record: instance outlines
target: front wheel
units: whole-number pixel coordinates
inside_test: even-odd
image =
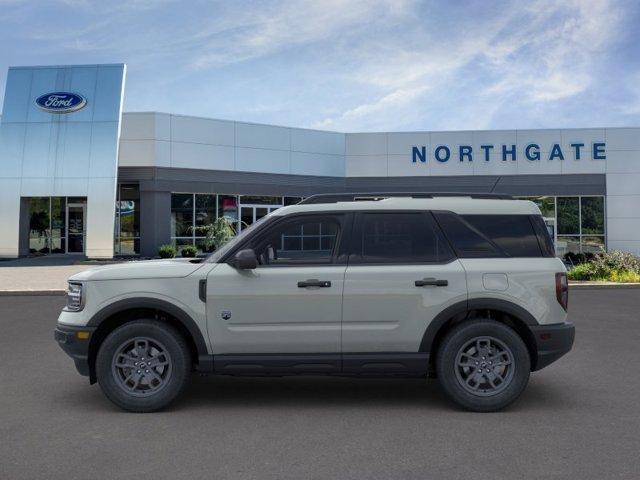
[[[161,409],[169,405],[182,391],[186,385],[191,369],[191,362],[189,349],[183,337],[171,326],[151,320],[136,320],[117,328],[107,336],[101,345],[96,360],[96,374],[98,382],[105,395],[116,405],[126,410],[134,412],[149,412]]]
[[[504,408],[516,400],[526,387],[530,373],[530,357],[526,346],[517,333],[509,327],[493,320],[477,319],[464,322],[451,330],[445,337],[438,351],[436,362],[436,369],[440,383],[446,395],[457,404],[468,410],[482,412],[496,411]]]

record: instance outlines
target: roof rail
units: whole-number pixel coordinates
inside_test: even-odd
[[[332,203],[343,202],[380,200],[395,197],[420,198],[455,197],[468,197],[476,199],[495,199],[508,200],[513,199],[512,195],[491,193],[442,192],[359,192],[357,193],[317,194],[304,199],[297,204],[309,204]]]

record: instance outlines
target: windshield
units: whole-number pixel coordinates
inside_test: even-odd
[[[208,263],[216,263],[223,257],[232,249],[237,245],[242,242],[260,225],[270,216],[266,216],[261,218],[251,225],[246,227],[243,227],[242,231],[217,250],[208,256],[205,261]]]

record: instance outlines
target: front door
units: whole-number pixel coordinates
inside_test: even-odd
[[[466,275],[462,265],[455,257],[431,215],[423,212],[395,212],[391,213],[363,213],[356,216],[349,265],[345,277],[343,308],[342,350],[344,354],[363,352],[396,353],[400,352],[417,353],[424,333],[431,320],[446,307],[467,299]]]
[[[207,281],[207,312],[209,333],[215,354],[257,355],[262,354],[334,354],[339,369],[342,295],[346,265],[338,263],[336,253],[344,228],[344,215],[305,215],[279,221],[245,247],[254,249],[259,259],[259,266],[253,270],[238,270],[227,264],[219,264],[209,273]]]
[[[85,250],[85,228],[86,221],[85,208],[85,204],[77,203],[69,203],[67,206],[67,253],[75,253],[82,254]]]

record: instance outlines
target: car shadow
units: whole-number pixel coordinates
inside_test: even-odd
[[[463,409],[456,406],[445,397],[435,379],[395,378],[327,377],[314,376],[278,377],[254,377],[202,376],[194,375],[183,394],[164,412],[216,409],[221,410],[243,408],[277,409],[290,408],[315,410],[326,408],[396,409],[430,411],[437,413],[464,413]],[[563,411],[576,409],[576,398],[561,388],[543,381],[535,381],[530,383],[518,401],[508,408],[507,412]],[[56,402],[69,408],[95,412],[121,411],[104,397],[98,385],[91,387],[82,382],[77,388],[68,388],[56,395]]]

